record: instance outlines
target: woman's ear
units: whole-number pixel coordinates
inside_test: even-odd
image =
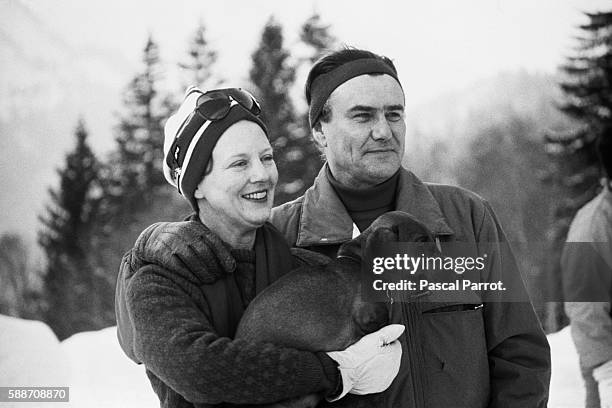
[[[205,197],[203,186],[203,182],[200,182],[196,188],[194,192],[194,198],[198,200],[206,198]]]

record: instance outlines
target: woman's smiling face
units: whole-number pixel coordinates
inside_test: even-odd
[[[232,125],[225,131],[216,144],[212,153],[212,169],[202,180],[194,192],[200,211],[200,215],[206,225],[214,232],[218,232],[219,228],[240,233],[258,228],[269,219],[274,198],[274,190],[278,180],[278,174],[271,146],[262,128],[253,122],[243,120]]]

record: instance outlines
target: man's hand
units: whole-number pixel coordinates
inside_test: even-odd
[[[593,376],[598,383],[598,387],[600,400],[600,404],[601,408],[612,408],[612,360],[594,369]]]
[[[375,332],[367,335],[343,351],[328,352],[329,357],[338,363],[342,378],[343,392],[331,401],[338,400],[348,393],[361,395],[382,392],[389,387],[399,371],[402,352],[401,346],[397,338],[404,332],[404,325],[394,324],[386,326]]]

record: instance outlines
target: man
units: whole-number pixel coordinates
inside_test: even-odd
[[[326,157],[326,162],[311,188],[301,197],[273,210],[272,221],[291,245],[334,256],[340,245],[363,231],[379,216],[389,211],[399,210],[410,214],[428,228],[438,243],[460,241],[473,243],[486,242],[500,246],[506,239],[489,204],[474,194],[456,187],[426,184],[401,166],[406,128],[404,120],[404,93],[391,60],[364,50],[344,49],[324,57],[311,68],[306,85],[310,124],[314,138]],[[406,323],[406,332],[401,338],[404,352],[400,372],[388,390],[375,396],[346,398],[340,405],[352,406],[367,398],[365,406],[412,407],[546,407],[550,373],[550,350],[530,302],[494,302],[482,304],[464,304],[460,302],[434,303],[425,297],[409,304],[397,302],[390,307],[391,321]],[[513,259],[501,259],[491,266],[490,275],[520,278]]]
[[[602,135],[597,145],[597,151],[604,173],[608,176],[603,178],[603,189],[597,196],[578,211],[570,227],[561,260],[566,313],[570,320],[572,336],[580,358],[580,364],[586,390],[586,408],[612,408],[612,313],[611,309],[612,293],[612,190],[612,128],[608,128]]]

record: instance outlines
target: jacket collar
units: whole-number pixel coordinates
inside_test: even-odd
[[[305,192],[296,243],[299,248],[314,245],[337,244],[351,239],[353,234],[353,223],[346,209],[330,183],[325,173],[327,162],[317,176],[312,187]],[[453,231],[448,225],[437,202],[426,185],[422,182],[412,173],[401,167],[398,183],[399,189],[396,198],[395,209],[408,213],[422,223],[435,235],[452,235]]]

